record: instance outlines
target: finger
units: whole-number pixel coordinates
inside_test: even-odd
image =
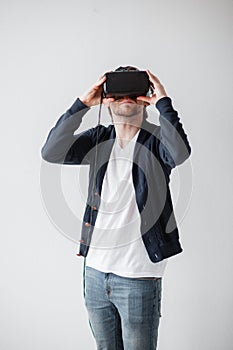
[[[99,87],[99,86],[103,84],[106,79],[106,78],[105,74],[104,76],[100,77],[98,81],[96,82],[95,86]]]
[[[104,99],[108,102],[114,102],[115,100],[115,98],[113,97],[105,97]]]
[[[150,104],[151,98],[147,96],[141,96],[137,97],[138,102],[139,101],[142,101]]]
[[[147,73],[152,87],[154,90],[155,86],[155,82],[152,74],[149,70],[146,70]]]
[[[99,77],[97,81],[98,81],[105,77],[107,73],[109,73],[114,72],[112,70],[110,71],[108,71],[103,74]]]
[[[110,107],[110,103],[115,101],[114,98],[103,98],[102,102],[106,107]]]
[[[148,70],[146,72],[148,73],[150,81],[154,84],[157,83],[155,84],[160,84],[160,83],[159,79]]]
[[[153,79],[154,77],[154,75],[148,70],[146,70],[147,73],[150,79]]]

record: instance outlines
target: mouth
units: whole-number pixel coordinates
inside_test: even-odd
[[[119,103],[122,104],[130,104],[128,103],[133,104],[135,103],[135,102],[131,100],[125,100],[125,99]]]

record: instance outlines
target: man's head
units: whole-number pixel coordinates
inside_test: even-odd
[[[114,100],[113,102],[107,103],[107,106],[112,119],[114,119],[114,116],[126,119],[141,115],[142,116],[142,120],[146,119],[148,117],[147,113],[146,108],[147,105],[143,102],[136,99],[136,97],[128,96],[122,96],[124,97],[119,97]],[[123,67],[121,66],[116,69],[115,68],[115,72],[136,71],[141,71],[137,68],[132,66],[125,66]]]

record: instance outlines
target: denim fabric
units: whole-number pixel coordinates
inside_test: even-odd
[[[111,273],[104,273],[90,267],[84,265],[84,297],[89,319],[90,326],[96,342],[98,350],[154,350],[157,348],[158,328],[161,315],[161,292],[162,278],[147,279],[122,277]]]

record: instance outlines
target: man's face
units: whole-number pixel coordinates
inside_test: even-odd
[[[142,101],[138,101],[127,96],[125,96],[120,98],[114,99],[116,100],[112,102],[111,101],[109,106],[112,112],[115,116],[124,117],[131,117],[142,114],[143,112],[144,104]]]

